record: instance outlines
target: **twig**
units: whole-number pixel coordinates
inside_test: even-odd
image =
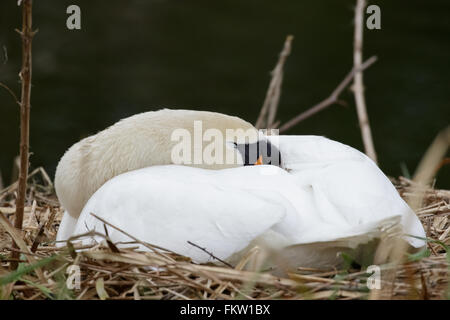
[[[102,218],[93,213],[90,213],[91,215],[100,221],[104,224],[109,226],[113,228],[127,236],[136,242],[151,250],[153,252],[173,262],[173,259],[171,258],[167,255],[162,252],[158,251],[158,250],[162,250],[168,252],[173,252],[169,250],[158,246],[157,245],[149,244],[145,242],[138,239],[130,234],[119,228],[113,225]]]
[[[8,60],[8,55],[7,48],[4,44],[3,46],[3,54],[4,58],[3,60],[3,64],[7,64]]]
[[[362,70],[358,70],[354,76],[354,84],[352,89],[354,93],[356,106],[365,152],[375,163],[377,163],[377,159],[367,112],[366,103],[364,93],[363,74]],[[357,68],[361,65],[363,53],[362,54],[363,42],[364,16],[364,12],[366,5],[366,0],[357,0],[355,11],[355,21],[354,44],[354,67]]]
[[[339,102],[339,97],[345,88],[349,85],[356,73],[356,72],[361,71],[366,69],[376,62],[377,58],[376,56],[373,56],[358,67],[353,67],[352,69],[335,89],[330,96],[320,102],[309,109],[301,113],[281,126],[279,129],[280,133],[284,132],[290,129],[296,125],[300,122],[308,118],[331,105],[335,103]]]
[[[429,296],[428,292],[427,283],[424,276],[423,272],[421,270],[420,275],[421,282],[422,288],[422,297],[420,297],[424,300],[429,300]]]
[[[441,131],[440,131],[429,147],[418,166],[414,175],[413,180],[422,184],[427,185],[431,183],[431,179],[437,174],[437,172],[441,165],[445,164],[445,156],[449,148],[450,144],[450,126],[448,126]]]
[[[203,251],[209,255],[212,258],[218,261],[231,268],[233,268],[233,266],[225,261],[217,257],[206,249],[206,248],[201,247],[198,245],[190,241],[187,241],[187,243]]]
[[[107,243],[108,246],[112,252],[116,253],[120,253],[120,251],[111,240],[109,236],[109,233],[106,225],[104,223],[103,225],[105,233],[105,239]]]
[[[20,154],[21,163],[20,168],[18,195],[16,204],[15,227],[20,230],[22,229],[25,202],[29,160],[29,133],[30,111],[31,86],[32,72],[32,40],[34,33],[32,30],[32,0],[23,0],[22,7],[22,29],[21,33],[22,43],[22,68],[19,75],[20,75],[22,88],[20,114],[21,112],[21,131]],[[12,263],[11,266],[13,269],[17,268],[17,263]],[[17,258],[19,254],[13,254],[13,258]]]
[[[4,88],[13,98],[18,105],[21,105],[19,101],[17,96],[12,89],[11,89],[5,84],[1,82],[0,83],[0,87]]]
[[[32,245],[30,250],[32,253],[36,252],[37,249],[39,245],[44,237],[44,233],[46,225],[46,223],[42,223],[39,229],[38,233],[35,238]]]
[[[272,77],[266,95],[264,102],[257,120],[255,126],[256,128],[260,129],[266,126],[268,129],[274,126],[275,119],[277,111],[281,93],[281,89],[283,78],[283,69],[285,62],[291,51],[291,47],[292,41],[294,37],[290,35],[286,38],[283,49],[279,55],[279,59],[275,67],[271,73]]]

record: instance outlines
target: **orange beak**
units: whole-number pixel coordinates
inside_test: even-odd
[[[255,165],[262,165],[263,163],[263,159],[261,154],[258,159],[254,164]]]

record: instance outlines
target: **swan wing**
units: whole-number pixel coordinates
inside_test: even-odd
[[[400,196],[390,181],[372,160],[357,150],[343,144],[322,137],[312,136],[279,136],[278,141],[285,166],[297,179],[297,184],[304,188],[310,188],[309,203],[313,206],[316,217],[320,221],[303,232],[299,241],[327,241],[367,234],[375,234],[369,230],[381,229],[385,221],[399,218],[400,224],[405,234],[421,237],[425,237],[425,232],[421,223],[415,214]],[[418,239],[407,237],[408,242],[415,247],[421,247],[426,243]]]
[[[74,234],[82,234],[89,230],[103,231],[103,224],[89,213],[93,213],[137,238],[144,241],[192,258],[197,262],[207,262],[211,257],[207,253],[188,243],[189,241],[205,249],[221,259],[225,259],[248,246],[251,241],[283,219],[289,207],[284,198],[275,192],[262,192],[253,188],[252,185],[261,187],[264,177],[254,168],[246,167],[216,171],[180,166],[154,166],[120,175],[107,182],[92,196],[83,210],[75,228]],[[110,238],[114,242],[131,241],[128,237],[114,229],[108,228]]]

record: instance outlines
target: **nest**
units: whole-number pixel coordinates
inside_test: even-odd
[[[280,278],[266,271],[256,272],[243,270],[248,261],[258,252],[252,249],[235,268],[224,264],[194,264],[189,258],[165,251],[150,244],[145,244],[152,251],[143,253],[136,248],[118,249],[105,235],[106,242],[77,251],[77,245],[70,243],[63,247],[56,247],[54,242],[63,212],[56,198],[51,180],[41,167],[30,173],[30,181],[27,191],[27,204],[25,211],[23,232],[16,231],[11,225],[15,210],[15,193],[17,185],[13,185],[0,192],[0,297],[6,299],[121,299],[128,300],[217,299],[364,299],[373,298],[374,289],[368,290],[367,281],[371,274],[350,264],[343,269],[323,270],[308,268],[300,268]],[[390,270],[393,277],[388,279],[381,277],[381,285],[389,285],[389,289],[375,296],[382,299],[438,299],[449,298],[450,254],[448,247],[450,243],[450,191],[426,188],[422,207],[417,213],[424,226],[429,240],[427,249],[409,257],[400,265],[383,265],[381,270]],[[394,182],[402,198],[414,195],[419,186],[405,178],[401,177]],[[15,250],[21,251],[18,270],[10,271],[11,252]],[[130,241],[143,244],[131,236]],[[19,249],[12,247],[13,238]]]

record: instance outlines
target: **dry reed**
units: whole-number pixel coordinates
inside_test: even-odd
[[[99,244],[77,253],[72,246],[55,248],[54,241],[63,212],[56,199],[50,179],[43,169],[39,168],[32,172],[27,193],[27,205],[25,209],[23,241],[19,241],[20,265],[17,271],[11,272],[9,268],[11,252],[13,251],[11,238],[4,230],[0,230],[0,294],[3,299],[138,299],[252,299],[367,299],[370,292],[366,285],[367,275],[364,270],[348,268],[340,270],[319,270],[308,268],[301,268],[283,277],[278,277],[266,272],[259,273],[242,270],[248,258],[234,268],[209,264],[201,265],[192,263],[189,258],[162,251],[155,247],[153,252],[140,252],[135,249],[121,249],[117,252],[107,244]],[[411,257],[397,269],[391,293],[393,299],[437,299],[448,298],[450,255],[444,248],[450,244],[450,191],[425,188],[423,207],[417,211],[430,240],[428,251]],[[4,219],[0,219],[0,228],[4,228],[15,212],[15,201],[17,185],[13,185],[0,192],[0,210]],[[67,268],[72,265],[79,266],[81,273],[80,289],[69,290],[66,285]],[[422,187],[401,176],[395,183],[401,196],[408,197]],[[12,232],[14,237],[20,237],[19,232]],[[381,272],[392,267],[384,265]]]

